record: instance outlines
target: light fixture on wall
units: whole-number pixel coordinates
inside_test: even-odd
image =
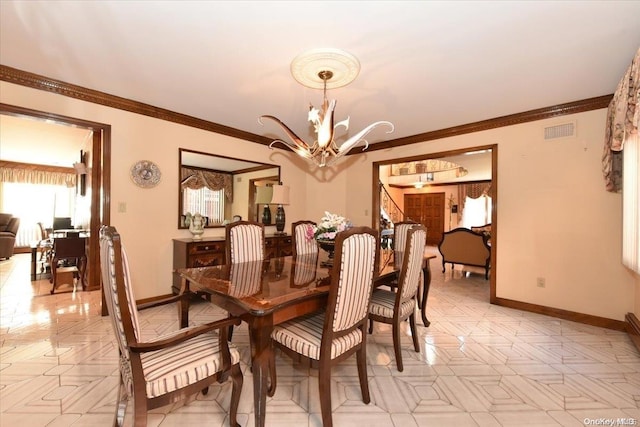
[[[273,185],[273,195],[271,200],[271,204],[278,204],[275,220],[277,234],[284,234],[285,220],[285,213],[283,205],[289,205],[289,192],[290,188],[286,186],[280,184],[278,185]]]
[[[262,223],[265,225],[271,225],[271,211],[269,205],[271,201],[273,193],[273,187],[264,185],[265,186],[256,186],[256,192],[255,203],[258,205],[264,205],[262,217]]]
[[[379,126],[386,126],[391,129],[386,133],[392,133],[394,128],[393,124],[387,121],[378,121],[371,124],[339,145],[335,141],[335,129],[342,125],[348,131],[349,118],[334,124],[334,112],[337,101],[327,99],[327,88],[335,88],[344,86],[352,82],[358,74],[360,69],[359,61],[352,55],[342,50],[327,48],[305,51],[293,59],[291,66],[291,71],[295,79],[304,86],[317,89],[323,88],[323,103],[320,111],[311,105],[308,115],[308,120],[313,124],[316,135],[315,143],[309,144],[296,135],[289,127],[276,117],[269,115],[262,115],[258,120],[262,125],[262,119],[270,119],[279,124],[292,141],[277,139],[271,143],[270,147],[277,143],[281,143],[289,148],[297,154],[312,161],[319,167],[325,167],[346,154],[360,142],[365,142],[365,150],[368,146],[368,142],[364,137],[375,128]]]

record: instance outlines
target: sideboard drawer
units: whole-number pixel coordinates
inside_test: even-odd
[[[225,249],[225,242],[202,242],[188,245],[188,250],[190,255],[195,255],[205,253],[215,252],[219,252],[224,253]]]

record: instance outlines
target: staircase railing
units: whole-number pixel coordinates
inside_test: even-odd
[[[382,182],[379,182],[380,192],[380,204],[381,214],[386,213],[390,221],[395,224],[395,223],[407,220],[410,220],[405,214],[389,193]]]

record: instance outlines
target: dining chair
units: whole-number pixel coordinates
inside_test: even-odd
[[[420,225],[413,225],[407,232],[397,287],[395,292],[378,288],[373,291],[369,311],[369,333],[372,333],[374,321],[391,324],[396,362],[398,371],[403,371],[400,337],[401,322],[408,318],[415,351],[420,352],[415,317],[416,300],[418,289],[422,276],[423,256],[427,232],[426,228]]]
[[[229,318],[164,334],[151,341],[142,341],[138,310],[165,304],[179,302],[185,295],[179,295],[137,306],[130,277],[129,263],[119,235],[114,227],[103,226],[100,231],[100,264],[104,295],[118,346],[120,378],[114,422],[114,426],[122,426],[128,399],[133,399],[134,423],[136,427],[146,426],[148,410],[174,403],[200,391],[206,394],[209,386],[215,382],[224,382],[230,377],[232,381],[232,387],[229,414],[231,426],[238,426],[237,413],[243,381],[243,375],[239,366],[240,355],[236,348],[228,342],[226,335],[227,326],[240,323],[238,318]]]
[[[263,260],[265,255],[264,224],[250,221],[239,221],[230,223],[225,226],[226,248],[226,263],[229,264],[240,262]]]
[[[318,253],[318,244],[314,238],[309,238],[309,228],[316,226],[315,222],[307,220],[303,220],[292,223],[292,249],[293,255],[299,254]]]
[[[368,227],[354,227],[337,234],[336,238],[334,267],[330,273],[330,285],[326,310],[299,317],[274,326],[271,336],[273,344],[294,357],[302,356],[318,363],[318,379],[323,427],[332,427],[331,388],[331,366],[356,353],[358,373],[363,402],[368,404],[370,400],[366,363],[366,325],[374,278],[377,273],[378,257],[378,231]]]
[[[61,263],[75,267],[74,274],[74,278],[84,286],[84,280],[87,261],[86,250],[86,237],[60,237],[54,239],[50,266],[51,270],[51,276],[50,281],[52,284],[51,294],[53,294],[59,285],[57,273]]]
[[[225,225],[225,239],[226,243],[225,252],[227,264],[233,264],[254,261],[263,261],[265,258],[265,247],[264,224],[250,221],[239,221],[231,223]],[[233,326],[229,327],[228,337],[231,341],[233,334]]]
[[[393,243],[394,262],[397,268],[400,268],[401,260],[395,255],[404,250],[407,237],[407,232],[415,225],[419,225],[419,223],[412,221],[402,221],[394,224]],[[394,291],[397,286],[397,281],[394,281],[389,284],[389,287]]]
[[[393,231],[393,242],[392,249],[394,253],[402,254],[405,249],[408,231],[412,228],[417,225],[421,225],[420,223],[409,220],[395,223]],[[402,259],[400,255],[399,257],[394,257],[394,264],[397,269],[400,269],[402,263]]]

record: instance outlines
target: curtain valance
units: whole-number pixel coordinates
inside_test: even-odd
[[[65,168],[44,166],[14,162],[2,161],[0,164],[0,181],[5,182],[64,186],[70,188],[75,186],[77,177],[73,168]]]
[[[458,202],[459,200],[458,218],[459,222],[462,218],[462,216],[465,205],[466,198],[477,199],[484,195],[486,195],[493,198],[492,182],[480,182],[480,183],[458,184]]]
[[[605,140],[602,167],[607,191],[620,192],[622,187],[622,153],[625,139],[638,135],[638,124],[640,120],[640,49],[638,49],[633,61],[620,81],[608,108],[605,133]]]
[[[192,189],[200,189],[204,187],[208,188],[214,191],[224,190],[225,198],[229,203],[233,202],[233,178],[232,174],[216,172],[199,169],[185,167],[181,167],[181,187],[183,190],[187,188]]]

